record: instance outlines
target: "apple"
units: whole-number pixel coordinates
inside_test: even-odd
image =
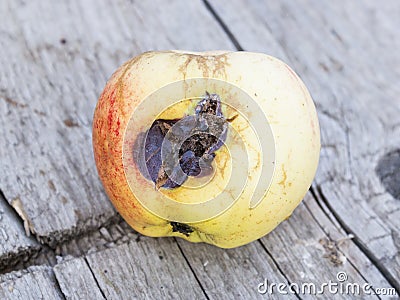
[[[292,214],[305,195],[315,175],[320,154],[320,131],[315,107],[307,88],[291,68],[276,58],[260,53],[219,51],[202,52],[164,51],[143,53],[122,65],[110,78],[97,103],[93,123],[93,144],[96,166],[107,195],[121,215],[134,229],[142,234],[155,237],[176,236],[194,242],[204,242],[224,248],[231,248],[243,245],[264,236]]]

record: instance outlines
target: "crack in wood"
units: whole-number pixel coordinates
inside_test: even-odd
[[[309,190],[312,196],[312,198],[318,206],[320,210],[326,217],[333,226],[340,232],[345,231],[336,220],[333,215],[330,211],[326,211],[327,208],[322,206],[314,190],[312,185]],[[366,282],[368,282],[368,280],[363,273],[357,266],[350,258],[346,256],[345,252],[340,248],[340,244],[335,241],[335,247],[346,259]],[[306,202],[305,206],[310,214],[314,219],[318,225],[325,234],[328,240],[328,242],[333,240],[330,233],[329,233],[314,214]],[[344,240],[349,238],[352,239],[355,237],[353,235],[349,235],[344,238],[337,240],[339,241]],[[353,241],[350,242],[354,243]],[[354,246],[358,247],[357,245]]]
[[[208,0],[203,0],[203,2],[205,6],[211,15],[212,15],[223,30],[236,49],[239,51],[244,51],[244,50],[237,39],[222,19],[213,8],[211,4],[210,4]]]
[[[96,277],[96,276],[91,267],[90,264],[85,256],[83,257],[84,261],[89,269],[90,272],[92,276],[95,283],[96,283],[97,287],[101,294],[104,299],[108,299],[107,298],[99,283],[99,282]]]
[[[354,236],[353,241],[357,246],[372,263],[382,274],[389,283],[395,288],[397,293],[400,294],[400,284],[397,280],[386,267],[385,265],[381,263],[377,257],[369,250],[368,246],[363,243],[358,237],[341,218],[339,214],[335,211],[326,198],[320,186],[317,186],[316,189],[318,192],[319,197],[317,197],[314,190],[315,199],[321,199],[338,222],[346,233],[348,235]]]
[[[26,236],[19,216],[12,206],[6,200],[1,190],[0,191],[0,239],[1,243],[0,248],[0,274],[11,269],[21,261],[35,257],[42,247],[37,241]]]
[[[292,283],[287,275],[283,270],[276,259],[274,258],[273,254],[269,251],[264,243],[260,238],[258,241],[264,250],[269,256],[273,262],[275,266],[279,271],[282,276],[284,277],[287,282],[290,287]],[[299,299],[302,299],[295,289],[294,293],[295,291],[294,295]]]
[[[345,250],[341,249],[341,245],[343,241],[350,240],[354,245],[360,251],[365,254],[358,246],[353,240],[354,235],[350,234],[343,238],[334,241],[330,233],[326,229],[317,217],[313,212],[309,206],[307,202],[304,202],[305,206],[310,214],[327,237],[327,240],[322,242],[330,244],[331,242],[334,248],[333,250],[331,247],[327,247],[328,253],[326,254],[332,253],[337,256],[336,251],[337,251],[346,258],[346,261],[349,262],[365,282],[370,282],[366,276],[359,268],[356,263],[350,258],[346,255]],[[320,210],[326,217],[328,221],[334,225],[339,232],[345,231],[338,222],[332,214],[332,213],[319,199],[317,195],[313,186],[309,188],[312,198],[318,206]],[[382,298],[379,295],[376,296],[380,299]],[[371,288],[375,291],[374,287]],[[380,272],[382,271],[377,268]]]
[[[90,231],[75,237],[75,238],[56,244],[51,247],[45,244],[40,245],[36,242],[37,247],[30,250],[29,255],[25,252],[18,253],[16,256],[6,256],[0,259],[0,275],[14,271],[22,270],[35,265],[40,265],[55,266],[59,260],[61,260],[65,257],[80,257],[86,255],[95,251],[99,251],[125,243],[131,240],[136,240],[139,234],[137,233],[119,217],[115,222],[107,225],[96,230]]]
[[[191,265],[182,248],[179,244],[176,238],[174,236],[174,241],[176,244],[180,252],[185,260],[185,261],[189,268],[195,278],[201,289],[206,299],[208,300],[210,299],[207,293],[205,288],[204,288],[202,283],[199,279],[194,269]]]
[[[65,295],[62,291],[52,268],[47,266],[33,266],[24,270],[12,272],[4,275],[0,275],[0,297],[4,299],[66,299]]]

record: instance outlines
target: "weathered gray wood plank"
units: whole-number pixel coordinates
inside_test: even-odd
[[[112,248],[116,246],[133,240],[140,239],[141,235],[135,231],[121,218],[117,223],[102,227],[98,230],[85,234],[58,245],[54,250],[55,254],[62,257],[68,256],[81,257],[91,253],[100,251],[108,248]]]
[[[51,248],[45,245],[41,245],[41,248],[32,250],[32,255],[28,255],[21,250],[15,249],[17,257],[5,256],[3,262],[3,268],[0,268],[0,275],[15,270],[22,270],[31,266],[40,265],[54,266],[61,260],[72,257],[83,257],[88,254],[117,246],[132,240],[140,239],[140,235],[136,232],[125,222],[120,217],[116,223],[110,224],[106,226],[102,227],[97,230],[85,233],[65,242],[57,244],[56,248]],[[12,254],[15,252],[9,252]]]
[[[282,275],[270,256],[265,251],[258,241],[252,243],[238,248],[230,249],[220,249],[207,244],[192,244],[184,240],[178,239],[178,243],[182,249],[184,253],[210,299],[261,299],[267,296],[258,292],[259,283],[263,283],[265,278],[272,282],[288,284],[287,279]],[[278,299],[280,298],[277,292],[267,297],[273,299]],[[288,295],[288,299],[296,299],[296,295]]]
[[[349,277],[349,281],[361,284],[366,281],[376,287],[391,287],[379,271],[351,240],[346,238],[346,234],[340,226],[327,217],[311,195],[307,194],[303,204],[295,211],[290,219],[282,224],[268,236],[262,239],[272,258],[265,251],[258,242],[237,249],[225,250],[208,245],[200,244],[192,244],[178,239],[179,245],[205,291],[210,298],[238,297],[247,298],[263,297],[257,291],[257,286],[266,278],[271,282],[277,283],[290,281],[299,284],[306,282],[312,282],[317,285],[330,280],[335,281],[338,271],[345,271]],[[138,235],[123,222],[118,225],[103,228],[99,231],[64,244],[56,250],[58,255],[65,256],[73,255],[80,256],[116,247],[127,242],[135,243]],[[79,288],[80,281],[73,282],[73,278],[69,278],[65,284],[70,289],[65,291],[60,281],[64,294],[73,295],[73,291]],[[75,263],[80,265],[84,262],[80,258],[78,262],[69,262],[64,272],[62,267],[56,266],[56,276],[60,280],[59,275],[74,268]],[[143,247],[143,243],[151,243],[145,247],[157,248],[151,238],[140,237],[138,244]],[[329,241],[332,245],[332,250],[325,249],[321,243]],[[124,268],[116,267],[112,272],[117,273],[121,272]],[[281,274],[276,264],[283,270],[285,277]],[[146,256],[157,258],[154,254],[147,253]],[[146,260],[137,266],[146,265]],[[142,257],[140,253],[136,253],[138,258]],[[84,276],[89,276],[86,269]],[[305,298],[312,298],[309,294]],[[175,246],[170,248],[177,250]],[[120,254],[122,261],[124,256]],[[273,297],[279,294],[275,293]]]
[[[335,265],[337,271],[341,271],[341,264],[337,262],[343,261],[343,264],[351,264],[363,279],[375,287],[391,287],[390,283],[386,280],[384,276],[354,242],[352,235],[347,235],[343,228],[336,221],[327,208],[317,202],[313,195],[307,194],[304,200],[304,204],[308,212],[303,213],[303,215],[311,215],[315,220],[318,225],[326,235],[325,237],[321,237],[318,241],[322,247],[316,246],[323,251],[323,258],[330,261],[331,265]],[[295,226],[301,225],[297,230],[302,231],[302,230],[306,231],[309,224],[314,222],[306,222],[301,218],[295,217],[291,222],[296,222],[296,218],[300,223]]]
[[[320,120],[322,139],[322,148],[320,164],[315,184],[321,200],[327,203],[336,217],[347,230],[353,232],[356,240],[385,271],[387,276],[399,289],[400,267],[399,251],[400,203],[394,184],[390,190],[382,184],[376,171],[382,157],[400,148],[400,128],[399,124],[400,102],[399,98],[400,60],[398,53],[400,46],[400,35],[398,29],[400,25],[400,7],[396,1],[375,2],[377,1],[350,2],[310,1],[305,0],[300,2],[284,1],[263,2],[259,1],[231,1],[229,6],[222,1],[212,1],[212,5],[245,50],[265,52],[280,57],[291,64],[304,80],[316,102]],[[398,182],[399,171],[392,170],[385,182]],[[386,168],[398,164],[395,158]]]
[[[340,228],[335,227],[334,223],[330,221],[309,193],[304,201],[296,210],[291,217],[276,228],[272,233],[260,240],[268,252],[257,242],[236,249],[222,250],[209,245],[197,245],[179,240],[179,244],[208,295],[212,298],[255,298],[265,296],[257,293],[257,285],[267,278],[269,283],[296,283],[299,287],[303,283],[313,283],[318,287],[330,280],[338,282],[336,278],[338,272],[346,272],[349,282],[357,283],[361,285],[368,282],[375,287],[392,287],[379,271],[351,240],[346,238],[344,231]],[[318,295],[306,294],[298,296],[305,299],[311,299],[318,298]],[[346,295],[335,295],[335,297],[346,299]],[[325,249],[323,244],[334,247],[331,249]],[[275,290],[273,297],[282,296]],[[327,291],[325,296],[329,297]],[[238,285],[238,281],[243,283]]]
[[[57,279],[59,283],[61,289],[66,299],[105,299],[103,294],[98,286],[94,277],[87,263],[86,262],[85,258],[75,258],[62,262],[54,267],[54,272]]]
[[[352,241],[347,238],[343,230],[339,231],[326,218],[321,210],[314,207],[312,214],[308,209],[305,203],[313,203],[314,201],[308,192],[304,203],[299,206],[288,220],[280,224],[277,229],[261,239],[262,242],[274,258],[290,282],[296,283],[300,285],[303,283],[314,283],[317,287],[321,287],[323,283],[331,282],[339,282],[336,275],[340,272],[345,272],[348,278],[344,283],[356,283],[362,285],[367,282],[376,287],[392,287],[382,275],[361,252]],[[302,298],[307,299],[318,298],[318,296],[312,295],[301,295]],[[335,298],[348,299],[348,295],[339,293]],[[328,298],[333,296],[326,290],[325,294]],[[321,226],[318,222],[322,222]],[[322,223],[325,227],[321,227]]]
[[[47,299],[51,300],[60,299],[64,299],[63,295],[59,289],[58,284],[50,267],[32,267],[27,270],[15,272],[6,275],[0,276],[0,299],[19,299],[23,300],[30,299],[34,300],[41,299]]]
[[[193,1],[188,6],[186,1],[139,1],[133,3],[129,1],[105,1],[65,2],[42,1],[36,2],[0,1],[0,12],[3,26],[0,35],[0,110],[5,113],[0,114],[0,168],[4,176],[0,176],[0,187],[11,204],[19,203],[27,227],[41,241],[53,246],[58,242],[81,232],[97,228],[115,216],[115,211],[103,191],[95,169],[91,143],[91,124],[94,107],[106,80],[119,65],[129,58],[146,50],[175,48],[201,50],[212,48],[232,48],[231,44],[201,1]],[[183,23],[186,29],[177,34]]]
[[[0,274],[5,267],[9,267],[21,260],[27,260],[38,251],[39,251],[41,247],[35,239],[27,237],[25,231],[21,222],[13,210],[2,196],[0,192]]]
[[[132,55],[149,49],[184,48],[199,50],[214,48],[232,49],[232,45],[200,1],[149,2],[90,2],[52,3],[38,3],[0,3],[2,16],[8,26],[0,34],[0,90],[0,110],[7,113],[0,115],[0,133],[4,137],[0,142],[0,168],[7,176],[0,178],[0,186],[14,207],[20,202],[26,226],[41,240],[54,246],[64,239],[78,233],[96,228],[116,214],[106,199],[99,184],[92,159],[90,140],[90,124],[95,101],[107,78],[118,65]],[[337,268],[324,255],[324,250],[318,243],[319,239],[328,237],[327,232],[338,238],[345,236],[343,230],[334,228],[335,220],[326,220],[324,213],[308,196],[309,210],[303,205],[296,210],[293,217],[261,241],[273,257],[268,255],[258,242],[237,249],[223,250],[207,245],[195,245],[179,240],[180,246],[206,293],[214,299],[229,296],[257,297],[257,284],[265,278],[278,282],[312,279],[316,283],[335,278]],[[79,256],[92,251],[109,248],[86,256],[89,264],[85,266],[83,258],[73,259],[56,266],[56,273],[67,296],[76,296],[81,283],[71,271],[80,268],[79,275],[89,280],[81,295],[96,289],[95,278],[106,297],[117,298],[140,296],[156,297],[173,295],[205,297],[173,239],[155,239],[143,238],[137,243],[133,234],[126,238],[117,229],[115,234],[104,231],[73,240],[72,245],[60,244],[56,250],[58,254]],[[234,1],[219,7],[219,12],[246,49],[267,52],[283,58],[296,67],[317,99],[318,109],[325,109],[323,120],[324,160],[334,161],[332,153],[338,152],[339,160],[347,157],[347,143],[334,137],[344,135],[339,125],[343,115],[330,124],[330,97],[341,98],[334,103],[351,116],[344,124],[354,121],[359,104],[342,104],[343,95],[356,96],[350,85],[345,83],[339,66],[328,57],[336,59],[335,45],[324,54],[315,53],[319,48],[322,29],[314,36],[310,26],[290,2],[281,6],[287,19],[297,16],[286,29],[272,9],[266,22],[261,8]],[[343,266],[350,279],[360,283],[367,280],[377,286],[387,286],[387,281],[350,240],[337,247],[349,259]],[[363,184],[361,174],[353,170],[362,158],[353,156],[351,169],[340,164],[331,170],[324,169],[318,180],[322,192],[328,176],[346,177],[350,171],[357,174],[357,189]],[[285,36],[295,32],[304,38],[306,29],[311,31],[310,43],[298,49],[299,37]],[[308,12],[315,25],[320,23],[319,14],[320,6],[316,6]],[[365,56],[349,65],[359,72]],[[30,284],[20,282],[20,293],[27,295]],[[366,101],[374,107],[372,95],[381,96],[374,88]],[[315,65],[319,54],[331,64]],[[397,227],[396,211],[386,221]],[[355,198],[345,189],[336,196]],[[276,28],[273,35],[268,29],[270,18]],[[355,92],[365,85],[357,81]],[[391,116],[383,111],[378,119]],[[388,95],[394,95],[395,87],[390,87]],[[43,18],[42,10],[53,12]],[[393,212],[390,202],[384,210]],[[392,132],[398,131],[400,126],[394,125]],[[277,264],[284,271],[284,277],[277,268]],[[366,71],[376,70],[367,64]],[[357,75],[350,72],[344,77]],[[321,71],[327,73],[319,79]],[[365,43],[368,36],[360,38]],[[346,51],[338,49],[341,56]],[[359,53],[353,49],[352,56]],[[332,140],[336,145],[326,144]],[[381,198],[376,197],[375,206]],[[329,203],[340,200],[332,198]],[[380,43],[389,42],[383,38]]]
[[[263,241],[273,258],[268,255],[258,242],[237,249],[227,250],[219,249],[210,245],[192,244],[178,239],[181,248],[207,295],[211,298],[239,297],[246,298],[252,298],[263,297],[257,291],[258,284],[266,278],[271,283],[287,282],[285,276],[289,277],[290,282],[300,283],[309,281],[318,284],[330,279],[334,281],[337,271],[346,271],[351,279],[358,283],[362,283],[366,280],[377,287],[388,287],[389,285],[380,273],[350,240],[335,245],[334,250],[347,259],[343,265],[335,266],[333,262],[338,261],[331,256],[325,257],[327,253],[319,243],[321,239],[328,239],[327,231],[333,240],[338,240],[344,237],[344,233],[336,229],[316,204],[312,197],[308,195],[305,202],[320,223],[316,222],[304,205],[300,206],[289,220],[280,226]],[[113,274],[124,274],[124,265],[129,264],[130,257],[122,254],[118,247],[126,247],[120,244],[135,243],[142,247],[159,248],[151,238],[142,237],[138,239],[137,234],[124,222],[101,229],[86,236],[79,237],[59,246],[55,251],[64,261],[55,266],[54,270],[63,292],[68,297],[82,296],[89,292],[93,294],[101,292],[92,290],[97,288],[83,257],[92,253],[107,251],[117,251],[121,261],[113,270]],[[135,250],[139,262],[136,267],[146,268],[148,259],[160,259],[153,253],[142,254]],[[176,252],[177,248],[174,244],[168,251]],[[284,277],[276,266],[276,262],[284,272]],[[69,259],[70,255],[82,258]],[[189,276],[186,281],[196,280]],[[280,298],[276,292],[271,296]],[[86,277],[87,284],[82,283]],[[323,233],[320,227],[324,228]]]
[[[182,259],[182,255],[178,247],[172,238],[152,238],[144,237],[139,241],[134,241],[109,249],[91,254],[86,257],[88,263],[100,287],[107,299],[205,299],[205,295],[189,267]]]

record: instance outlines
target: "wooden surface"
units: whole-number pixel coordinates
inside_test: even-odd
[[[317,285],[335,279],[338,272],[347,272],[348,282],[369,283],[375,287],[394,287],[400,292],[400,94],[400,17],[400,4],[396,1],[244,1],[160,1],[0,1],[0,171],[0,299],[96,299],[167,298],[198,299],[267,298],[256,290],[266,277],[270,282],[294,283],[313,282]],[[131,57],[144,51],[157,49],[209,50],[214,49],[259,51],[276,56],[291,65],[305,82],[315,100],[320,121],[322,145],[320,163],[316,178],[310,191],[291,217],[266,237],[237,249],[223,250],[206,244],[193,244],[174,238],[149,238],[138,235],[119,217],[105,195],[94,166],[91,142],[91,120],[97,99],[107,79],[118,66]],[[292,298],[310,299],[318,296],[307,294],[294,294]],[[282,298],[278,293],[271,298]]]

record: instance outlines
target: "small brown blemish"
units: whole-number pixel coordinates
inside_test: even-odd
[[[61,198],[61,202],[64,204],[66,204],[68,201],[66,197],[62,196]]]
[[[222,55],[215,56],[216,66],[214,70],[213,69],[213,73],[214,77],[217,73],[220,73],[226,76],[226,72],[225,67],[231,65],[227,62],[227,58],[226,54],[220,54]]]
[[[223,166],[219,168],[219,169],[221,173],[221,176],[224,180],[225,176],[225,172],[228,161],[228,160],[225,159],[224,162]]]
[[[162,186],[167,182],[169,178],[166,172],[165,171],[163,166],[161,166],[161,167],[158,174],[155,184],[155,189],[158,190],[159,190],[161,186]]]
[[[82,214],[78,209],[74,209],[74,212],[78,219],[82,219]]]
[[[282,167],[283,179],[277,184],[283,185],[283,187],[286,187],[287,174],[285,170],[284,165],[282,165]]]
[[[60,43],[64,45],[65,43],[66,45],[67,41],[65,38],[61,38],[60,41]]]
[[[329,57],[330,60],[332,65],[336,71],[342,71],[344,67],[343,66],[339,61],[332,57]]]
[[[329,72],[330,70],[329,69],[324,63],[320,62],[319,65],[325,72]]]
[[[41,116],[46,116],[46,113],[43,112],[36,109],[32,110],[35,111],[33,112]]]
[[[189,65],[192,61],[196,62],[199,69],[202,70],[204,77],[208,77],[211,72],[214,77],[219,73],[223,75],[225,74],[225,67],[230,64],[227,62],[227,58],[226,54],[217,55],[215,56],[211,55],[193,54],[186,54],[186,59],[179,69],[179,71],[183,74],[183,78],[186,79],[186,75],[187,69]],[[181,56],[181,53],[177,53],[177,55]]]
[[[310,123],[312,129],[313,135],[316,136],[317,135],[314,121],[312,119]]]
[[[233,116],[226,119],[226,121],[231,123],[232,122],[240,115],[238,114],[237,114],[233,115]]]
[[[27,104],[23,104],[16,101],[11,98],[6,96],[7,97],[2,97],[7,103],[15,107],[26,108],[27,106]]]
[[[56,189],[53,181],[51,180],[48,181],[48,186],[52,191],[56,191]]]
[[[63,121],[66,126],[69,127],[79,127],[79,124],[70,119],[66,119]]]

